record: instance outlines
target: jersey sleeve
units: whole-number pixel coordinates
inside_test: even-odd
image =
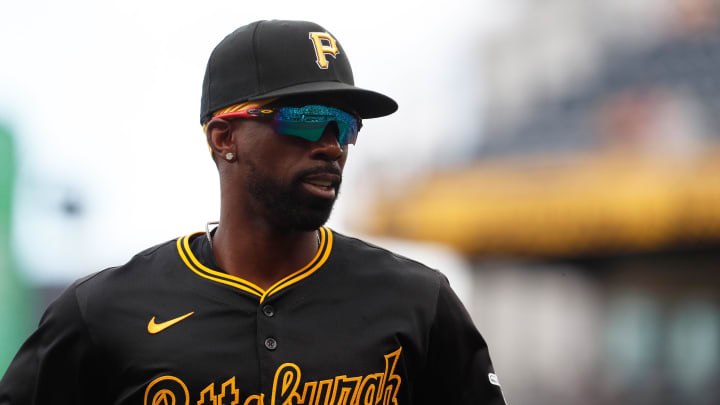
[[[434,387],[424,396],[430,400],[426,403],[441,403],[461,405],[505,405],[504,398],[492,365],[487,344],[475,326],[464,306],[449,285],[444,278],[437,296],[436,312],[430,333],[428,356],[428,367],[426,387]]]
[[[94,376],[93,345],[78,305],[74,285],[65,291],[56,301],[52,303],[42,317],[38,328],[21,347],[0,382],[0,405],[38,405],[51,404],[58,405],[73,404],[80,405],[97,401],[93,393],[98,389],[93,383]]]

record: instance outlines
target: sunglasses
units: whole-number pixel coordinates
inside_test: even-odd
[[[314,142],[319,140],[330,122],[335,122],[338,128],[338,140],[340,145],[355,144],[359,131],[362,126],[361,119],[351,114],[337,108],[319,105],[308,105],[301,107],[255,108],[217,115],[213,118],[259,118],[272,119],[271,126],[276,133],[286,135],[293,135]]]

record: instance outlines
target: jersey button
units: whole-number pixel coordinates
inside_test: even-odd
[[[269,350],[275,350],[277,347],[277,341],[273,338],[267,338],[264,343],[266,348]]]
[[[268,317],[273,317],[275,314],[274,308],[270,305],[264,305],[262,309],[263,314]]]

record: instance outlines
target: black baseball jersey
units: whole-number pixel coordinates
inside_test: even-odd
[[[75,282],[47,309],[36,332],[24,344],[0,383],[0,404],[27,405],[31,404],[236,405],[309,405],[442,404],[495,405],[504,403],[485,343],[443,275],[416,262],[361,241],[321,228],[321,242],[316,257],[307,265],[266,290],[219,270],[205,233],[197,233],[147,249],[120,267],[105,270]]]

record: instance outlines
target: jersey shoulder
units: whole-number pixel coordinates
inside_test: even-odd
[[[427,284],[437,287],[447,283],[447,278],[441,272],[415,260],[363,240],[333,231],[335,239],[333,253],[337,253],[340,262],[350,268],[355,268],[365,273],[371,273],[376,272],[385,279],[397,278],[403,281],[413,281]]]
[[[127,263],[117,266],[109,267],[105,269],[88,275],[75,281],[73,285],[79,288],[92,288],[92,286],[106,282],[106,279],[132,273],[148,274],[147,270],[154,264],[165,261],[176,260],[178,256],[176,245],[178,239],[173,239],[150,247],[134,255]]]
[[[82,309],[92,306],[100,306],[110,303],[116,297],[128,297],[132,291],[141,291],[147,289],[155,289],[164,285],[179,262],[179,258],[176,245],[177,239],[173,239],[156,245],[137,253],[125,264],[104,269],[77,280],[67,290],[73,291]]]

